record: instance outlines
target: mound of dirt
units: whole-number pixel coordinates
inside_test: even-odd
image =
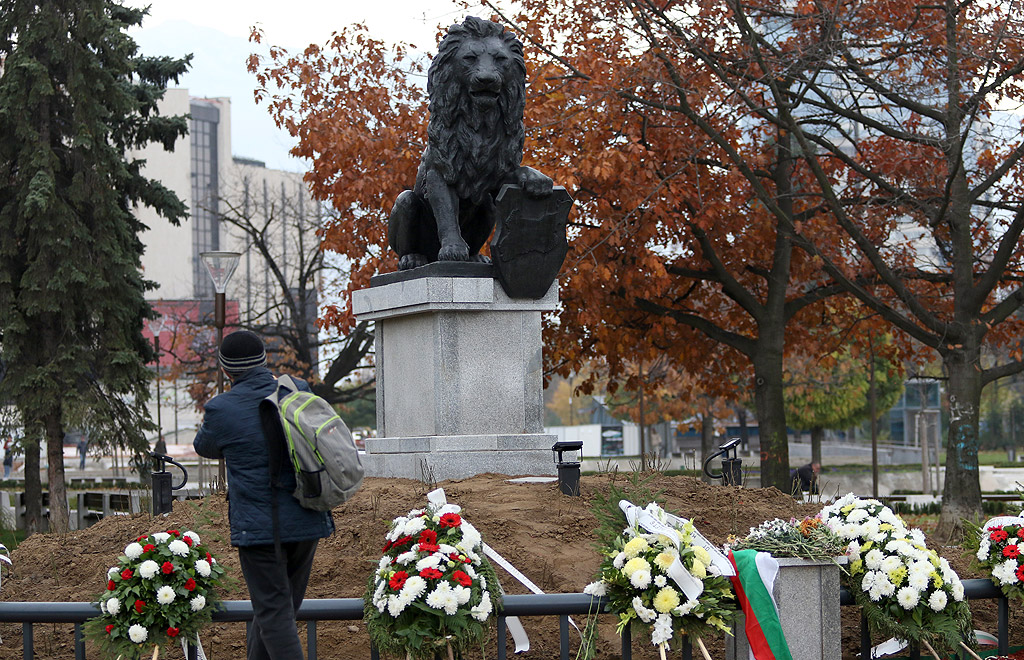
[[[552,483],[510,483],[505,475],[488,474],[441,483],[449,502],[460,504],[467,519],[482,532],[485,540],[544,591],[579,593],[594,575],[601,560],[593,546],[596,523],[589,507],[595,493],[604,491],[615,475],[584,476],[581,497],[564,496]],[[235,579],[224,599],[248,599],[234,550],[230,547],[226,501],[220,495],[201,500],[176,502],[172,513],[158,519],[146,514],[108,517],[88,529],[63,536],[37,534],[25,540],[13,554],[14,573],[4,581],[1,596],[6,601],[90,601],[104,588],[106,572],[129,541],[142,534],[171,528],[196,530]],[[320,543],[306,598],[362,597],[368,577],[379,559],[390,520],[424,504],[428,487],[421,482],[399,479],[367,479],[356,497],[333,511],[337,532]],[[747,489],[708,485],[690,477],[660,475],[653,485],[664,493],[666,509],[692,519],[699,530],[714,543],[722,544],[730,534],[742,535],[765,519],[813,516],[821,506],[797,502],[777,489]],[[318,622],[318,657],[344,660],[369,658],[369,641],[361,621]],[[214,624],[203,636],[204,649],[212,660],[244,658],[245,624]],[[35,632],[36,658],[43,660],[73,658],[71,626],[40,623]],[[536,617],[523,620],[533,646],[527,657],[558,658],[558,622],[554,617]],[[0,624],[0,660],[22,658],[20,625]],[[859,650],[859,612],[844,607],[844,658],[852,659]],[[611,617],[603,616],[601,628],[600,658],[617,657],[619,644]],[[974,577],[958,548],[943,548],[939,552],[948,558],[963,577]],[[979,628],[995,632],[995,608],[978,604]],[[507,593],[529,593],[523,586],[497,569]],[[634,641],[634,658],[656,658],[649,645]],[[1023,619],[1015,613],[1011,620],[1011,632],[1020,637]],[[725,658],[720,640],[710,647],[715,658]],[[88,648],[88,658],[99,658],[95,649]]]

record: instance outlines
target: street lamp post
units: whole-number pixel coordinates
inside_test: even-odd
[[[201,258],[206,266],[214,286],[215,294],[215,324],[217,332],[217,351],[222,343],[226,312],[226,301],[225,297],[226,287],[238,264],[241,254],[236,252],[215,251],[201,253]],[[226,473],[223,458],[218,461],[218,490],[223,490],[226,485]],[[217,375],[217,393],[222,394],[224,389],[223,373],[219,366],[216,371]]]
[[[153,337],[156,366],[155,364],[156,376],[156,406],[158,433],[158,443],[162,436],[161,406],[160,389],[160,359],[161,355],[160,344],[160,336],[165,327],[163,316],[156,319],[149,321],[148,325]]]

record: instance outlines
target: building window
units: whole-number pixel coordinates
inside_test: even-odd
[[[218,199],[219,195],[217,133],[219,122],[219,108],[207,102],[193,101],[191,105],[190,135],[191,149],[191,194],[192,204],[190,210],[193,235],[193,271],[194,297],[201,299],[214,297],[213,286],[200,257],[202,252],[219,250]]]

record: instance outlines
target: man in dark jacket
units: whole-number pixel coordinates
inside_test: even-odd
[[[276,379],[266,367],[266,354],[262,340],[250,331],[235,331],[222,341],[218,363],[232,382],[231,390],[206,403],[204,420],[193,443],[197,453],[208,458],[225,460],[229,492],[229,515],[232,545],[238,548],[240,563],[254,609],[254,622],[248,639],[247,660],[295,660],[303,657],[295,622],[295,613],[303,600],[318,540],[334,532],[331,514],[303,508],[292,495],[297,484],[278,434],[270,433],[274,449],[269,449],[259,411],[260,402],[276,390]],[[296,380],[300,388],[309,391],[305,382]],[[275,466],[276,479],[273,487],[271,465]]]
[[[794,494],[801,492],[807,492],[812,495],[819,495],[819,483],[820,463],[813,462],[791,471],[791,477],[793,484]]]

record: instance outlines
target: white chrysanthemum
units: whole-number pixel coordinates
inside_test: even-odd
[[[171,535],[165,532],[159,532],[152,535],[155,540],[159,543],[163,543],[167,541],[171,538]]]
[[[391,558],[385,555],[386,556],[382,556],[378,563],[378,572],[382,571],[390,567],[391,563]]]
[[[615,568],[621,570],[627,559],[626,552],[619,552],[614,558],[612,563]]]
[[[1017,568],[1017,562],[1013,559],[1007,559],[993,567],[992,572],[992,578],[999,580],[999,586],[1016,583],[1018,579],[1015,573]]]
[[[851,561],[856,561],[861,559],[861,544],[857,540],[853,540],[848,544],[846,553],[850,560]]]
[[[953,581],[951,585],[952,593],[955,601],[960,602],[964,600],[965,593],[963,584],[958,580]]]
[[[427,584],[425,579],[417,575],[413,575],[408,578],[402,588],[401,594],[411,602],[420,596],[426,590]]]
[[[435,511],[435,515],[440,516],[449,513],[454,513],[459,514],[462,510],[461,506],[456,504],[451,503],[447,503]]]
[[[487,588],[487,584],[486,579],[483,575],[479,576],[479,585],[481,589],[485,589]]]
[[[106,607],[106,601],[102,600],[99,603],[99,607],[101,614],[105,614],[104,615],[108,613]]]
[[[373,597],[374,604],[383,596],[388,584],[386,580],[380,580],[377,584]]]
[[[408,522],[408,518],[404,517],[398,517],[392,521],[392,526],[387,535],[386,534],[386,539],[392,543],[402,536],[404,525]]]
[[[110,567],[107,572],[108,580],[114,578],[114,576],[119,575],[121,571],[118,567]]]
[[[930,578],[928,574],[924,574],[920,572],[910,572],[908,575],[908,586],[920,591],[926,590],[930,582]]]
[[[463,550],[472,550],[478,547],[482,544],[482,538],[478,530],[466,521],[464,519],[460,527],[462,534],[462,539],[457,545]]]
[[[442,543],[438,543],[439,550],[437,551],[446,556],[453,554],[460,554],[458,548],[448,544]]]
[[[666,586],[668,580],[662,575],[656,575],[653,580],[656,587],[660,588]]]
[[[138,559],[144,551],[142,545],[137,542],[132,542],[126,546],[124,552],[125,556],[132,560]]]
[[[408,536],[413,536],[417,534],[421,531],[426,528],[426,524],[424,518],[420,517],[414,517],[406,522],[402,530],[403,535]]]
[[[880,566],[880,570],[890,573],[898,569],[904,565],[902,560],[898,556],[890,555],[883,559]]]
[[[182,534],[182,536],[191,539],[194,546],[200,544],[201,542],[199,535],[192,531],[187,531]]]
[[[190,608],[192,612],[197,612],[203,609],[206,605],[206,598],[202,595],[198,595],[190,600]]]
[[[461,585],[457,585],[451,589],[456,598],[458,605],[463,605],[469,602],[472,593],[470,589]]]
[[[398,555],[396,558],[397,563],[404,566],[408,564],[414,560],[417,553],[412,551],[407,551]],[[385,556],[384,558],[390,562],[389,558]]]
[[[881,566],[885,556],[881,551],[876,548],[872,548],[869,552],[865,554],[864,559],[865,566],[870,570],[878,570]]]
[[[182,557],[188,556],[190,552],[189,546],[183,541],[179,539],[175,539],[168,544],[168,550],[174,555]]]
[[[129,628],[128,633],[130,640],[135,643],[140,643],[144,641],[148,638],[148,630],[144,627],[138,624],[134,624]]]
[[[139,573],[142,578],[147,579],[153,578],[159,570],[159,566],[154,560],[145,560],[139,567]]]
[[[116,615],[120,610],[120,602],[118,598],[110,598],[106,600],[105,605],[107,613],[112,615]]]
[[[869,514],[865,510],[861,509],[854,509],[847,517],[847,522],[856,524],[865,521],[869,518]]]
[[[450,616],[456,615],[458,608],[458,601],[450,584],[446,581],[441,581],[437,585],[427,596],[425,601],[428,606],[434,609],[442,610]]]
[[[473,606],[470,611],[470,615],[475,619],[482,622],[486,620],[492,611],[493,606],[488,592],[484,591],[482,594],[481,601],[479,604]]]
[[[897,601],[905,610],[911,610],[918,605],[920,598],[920,592],[916,589],[908,586],[900,589],[897,593]]]
[[[650,585],[651,579],[651,573],[646,570],[638,570],[633,572],[629,579],[631,584],[638,589],[645,589]]]
[[[682,604],[672,612],[677,616],[685,616],[691,612],[700,602],[695,599],[689,600],[685,603]]]
[[[932,593],[928,600],[928,605],[933,611],[938,612],[942,611],[946,607],[948,600],[945,591],[941,590],[937,590]]]
[[[161,587],[157,591],[157,600],[159,604],[164,605],[170,604],[175,598],[175,590],[171,587],[166,585]]]
[[[663,613],[658,615],[654,623],[652,631],[652,643],[657,646],[667,642],[673,637],[672,620],[671,614]]]
[[[423,558],[416,562],[415,567],[418,572],[428,568],[437,568],[443,558],[435,554]]]
[[[909,535],[914,543],[923,544],[925,543],[925,536],[922,530],[915,528],[909,531]]]
[[[402,612],[407,605],[407,603],[397,595],[393,594],[388,597],[387,602],[387,608],[388,612],[392,617],[397,618]]]
[[[861,589],[865,592],[870,592],[877,580],[878,573],[877,571],[869,570],[865,574],[861,582]]]
[[[655,610],[645,607],[639,597],[634,597],[631,604],[637,615],[644,623],[651,623],[656,618],[658,613]]]
[[[878,602],[882,597],[882,590],[877,582],[867,591],[870,599],[874,602]]]
[[[200,576],[205,578],[210,576],[211,572],[211,565],[206,559],[200,559],[195,562],[194,566],[197,572]]]
[[[590,583],[584,587],[583,593],[594,596],[598,596],[598,597],[606,595],[607,591],[607,585],[604,581],[600,580],[595,582]]]

